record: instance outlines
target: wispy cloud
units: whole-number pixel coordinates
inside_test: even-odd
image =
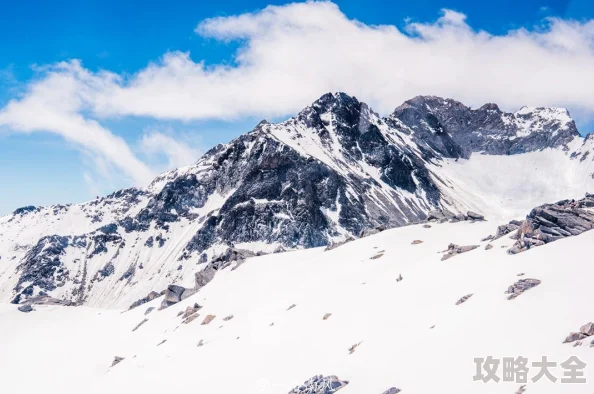
[[[347,18],[334,3],[326,2],[306,2],[266,8],[257,12],[205,20],[197,26],[196,33],[213,39],[240,42],[234,64],[209,65],[194,60],[186,52],[168,52],[159,60],[131,75],[119,75],[109,71],[91,72],[76,60],[47,66],[41,70],[42,77],[30,82],[24,96],[14,99],[0,111],[0,125],[22,132],[46,131],[58,134],[113,166],[136,183],[147,183],[155,170],[136,155],[126,142],[101,124],[107,118],[138,116],[168,120],[235,119],[247,116],[273,117],[293,114],[326,91],[346,91],[368,102],[378,111],[386,113],[405,100],[419,94],[433,94],[455,98],[472,105],[495,102],[510,110],[525,105],[548,106],[564,106],[584,116],[594,116],[594,21],[580,22],[547,17],[535,28],[514,30],[501,35],[475,30],[469,25],[465,14],[445,9],[437,20],[427,23],[407,23],[403,31],[392,25],[371,26]],[[175,165],[189,162],[192,151],[165,134],[148,134],[139,143],[144,151],[169,155],[168,164]]]

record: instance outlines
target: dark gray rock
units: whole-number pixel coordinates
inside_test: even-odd
[[[460,298],[456,303],[456,305],[459,305],[467,301],[473,294],[471,293],[472,294],[468,294]]]
[[[175,304],[187,298],[196,293],[199,289],[190,289],[177,285],[169,285],[165,292],[165,296],[161,304],[161,310]]]
[[[115,356],[113,361],[111,367],[113,367],[121,362],[126,358],[123,357]]]
[[[516,298],[524,292],[528,290],[541,284],[541,280],[530,278],[525,278],[527,279],[522,279],[518,281],[511,285],[505,293],[510,294],[508,297],[508,301]]]
[[[383,394],[397,394],[401,392],[401,390],[395,387],[392,387],[382,393]]]
[[[534,111],[526,111],[513,114],[503,112],[494,104],[487,104],[477,109],[472,109],[457,101],[433,96],[418,96],[397,107],[391,116],[385,121],[394,127],[399,127],[399,121],[405,124],[411,131],[411,137],[421,146],[425,147],[428,152],[436,152],[444,157],[457,158],[469,158],[473,152],[482,152],[493,155],[509,155],[541,150],[548,147],[564,147],[579,134],[574,122],[560,123],[555,116],[547,116],[547,109],[539,108]],[[526,124],[536,125],[538,130],[531,133],[524,133]]]
[[[21,312],[28,313],[32,311],[33,311],[33,309],[31,305],[23,305],[16,308]]]
[[[151,291],[148,295],[134,302],[128,309],[132,309],[139,306],[149,302],[163,295],[159,293],[154,291]]]
[[[485,219],[484,216],[479,214],[472,211],[468,211],[467,213],[467,217],[472,220],[477,220],[481,221]]]

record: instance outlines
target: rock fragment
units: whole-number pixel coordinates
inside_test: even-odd
[[[447,250],[445,252],[447,253],[442,256],[441,260],[444,261],[459,254],[465,253],[469,251],[473,250],[479,247],[479,245],[460,246],[452,243],[450,243]]]

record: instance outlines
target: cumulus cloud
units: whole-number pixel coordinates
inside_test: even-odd
[[[191,60],[190,53],[172,52],[126,80],[114,80],[107,90],[96,95],[92,108],[103,116],[134,114],[169,119],[231,119],[248,115],[277,116],[293,114],[326,91],[346,91],[369,103],[378,111],[387,113],[405,100],[420,94],[431,94],[452,97],[474,106],[494,101],[510,110],[526,105],[543,106],[562,106],[581,111],[594,112],[594,51],[594,23],[548,18],[532,29],[518,29],[499,36],[472,29],[463,13],[443,9],[441,17],[430,23],[408,23],[402,31],[391,25],[369,26],[346,17],[335,4],[328,2],[308,2],[268,7],[258,12],[208,19],[197,25],[196,33],[217,40],[241,42],[234,65],[209,65]]]
[[[494,101],[509,110],[523,106],[563,106],[586,117],[594,114],[594,21],[575,21],[547,17],[539,26],[514,30],[498,35],[473,29],[463,13],[443,9],[440,17],[433,22],[417,23],[407,22],[403,30],[391,25],[368,25],[346,17],[335,4],[328,2],[308,2],[268,7],[258,12],[207,19],[198,24],[195,32],[205,38],[224,41],[238,41],[240,45],[231,64],[209,64],[195,60],[187,52],[169,52],[137,73],[122,75],[107,71],[91,72],[76,60],[48,66],[40,70],[41,77],[30,83],[24,95],[13,100],[0,110],[0,125],[22,132],[48,131],[59,134],[104,161],[117,168],[136,183],[146,183],[153,174],[152,168],[135,155],[126,142],[100,124],[107,118],[138,116],[165,120],[236,119],[249,116],[275,117],[293,114],[327,91],[344,91],[366,101],[377,111],[386,114],[405,100],[420,94],[430,94],[451,97],[473,106]],[[170,165],[186,164],[192,155],[189,149],[179,145],[164,135],[151,134],[139,143],[146,150],[168,155]]]

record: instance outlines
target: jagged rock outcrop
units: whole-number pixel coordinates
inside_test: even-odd
[[[349,382],[341,380],[336,376],[333,375],[324,377],[323,375],[317,375],[307,380],[301,385],[298,386],[291,390],[288,394],[332,394],[348,385]]]
[[[505,293],[510,294],[508,297],[508,301],[516,298],[524,292],[541,284],[541,280],[530,278],[525,278],[527,279],[522,279],[518,281],[511,285]]]
[[[592,322],[588,322],[590,323],[587,323],[581,327],[579,332],[573,332],[569,334],[563,342],[564,343],[571,343],[576,341],[580,341],[588,337],[593,336],[594,336],[594,323]]]
[[[505,113],[495,104],[486,104],[477,109],[472,109],[457,101],[433,96],[418,96],[399,106],[387,120],[397,126],[401,122],[413,130],[410,135],[430,152],[437,152],[446,157],[455,158],[469,158],[474,151],[494,155],[508,155],[540,150],[544,147],[563,147],[572,141],[578,133],[575,124],[566,109],[548,108],[529,108],[525,107],[514,113]]]
[[[546,204],[533,209],[524,221],[520,224],[516,234],[517,241],[508,252],[511,254],[516,254],[527,250],[534,247],[540,246],[570,236],[578,235],[594,228],[594,195],[587,194],[583,199],[577,200],[563,200],[553,204]]]

